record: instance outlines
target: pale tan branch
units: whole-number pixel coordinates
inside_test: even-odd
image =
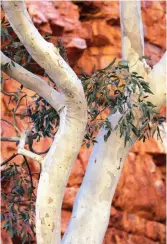
[[[120,1],[120,19],[121,23],[122,45],[122,53],[123,59],[128,61],[129,63],[131,73],[137,69],[139,74],[144,77],[150,70],[150,68],[147,64],[145,60],[139,60],[144,54],[144,40],[143,27],[141,13],[141,5],[140,1],[130,0],[132,1],[123,0],[125,1]]]
[[[131,46],[131,47],[139,56],[140,57],[144,55],[144,40],[143,27],[141,15],[141,5],[140,1],[132,1],[123,0],[125,1],[120,1],[120,14],[121,24],[122,40],[123,56],[125,60],[127,60],[129,55],[130,55],[129,50],[128,42],[130,42]]]
[[[64,100],[63,96],[50,86],[42,79],[36,75],[35,75],[27,70],[16,63],[14,62],[1,52],[1,65],[2,71],[17,81],[25,87],[35,92],[42,97],[54,108],[58,111],[59,110],[64,106]],[[7,68],[6,65],[9,64]]]
[[[1,137],[1,141],[8,142],[19,142],[20,141],[20,137]]]
[[[58,50],[53,44],[48,42],[43,38],[34,25],[27,11],[24,1],[9,1],[3,0],[2,3],[3,8],[12,27],[22,43],[32,57],[39,65],[45,69],[45,71],[48,75],[63,92],[66,96],[67,102],[71,109],[76,109],[76,104],[79,106],[80,101],[82,101],[82,104],[86,106],[85,98],[82,85],[80,81],[75,73],[60,55]]]
[[[152,91],[154,95],[151,95],[150,93],[149,100],[150,101],[156,105],[156,109],[158,113],[162,107],[162,106],[166,104],[166,100],[167,82],[167,65],[166,67],[167,61],[167,50],[161,59],[157,64],[153,66],[153,68],[149,73],[146,78],[146,79],[149,83],[151,90]]]
[[[38,163],[42,163],[44,159],[42,159],[44,158],[32,152],[25,149],[24,146],[25,146],[28,134],[28,131],[24,131],[20,139],[20,142],[18,146],[18,153],[30,158],[34,160],[40,162]]]

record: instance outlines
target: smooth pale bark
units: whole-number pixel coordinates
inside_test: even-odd
[[[5,55],[1,52],[1,56],[0,60],[1,66],[1,70],[9,76],[17,81],[21,84],[26,88],[31,90],[35,92],[40,96],[44,98],[54,109],[58,111],[59,110],[65,105],[64,101],[63,94],[58,93],[54,88],[50,86],[42,79],[39,76],[35,75],[16,63],[12,61],[14,63],[14,67],[11,63],[11,59],[10,59]],[[10,64],[10,68],[5,68],[7,67],[3,66],[7,64]]]
[[[141,16],[141,2],[139,1],[128,1],[124,0],[126,1],[120,1],[120,12],[121,24],[122,44],[122,54],[126,61],[131,53],[128,43],[130,42],[131,43],[131,47],[140,57],[144,55],[144,43],[143,26]],[[133,58],[135,57],[131,58],[129,59],[135,59]]]
[[[120,1],[120,17],[121,25],[122,47],[122,55],[123,59],[128,61],[129,62],[130,72],[136,71],[137,72],[142,76],[145,78],[146,74],[151,70],[149,66],[147,64],[145,60],[140,61],[139,58],[141,58],[144,54],[144,44],[143,25],[141,15],[141,2],[139,1],[130,1],[124,0],[126,1]]]
[[[110,215],[111,202],[121,173],[122,167],[128,152],[131,146],[130,144],[124,149],[124,138],[120,138],[119,132],[113,131],[111,136],[108,138],[107,142],[104,142],[104,135],[108,132],[102,129],[96,139],[98,143],[94,145],[89,161],[84,179],[80,189],[77,195],[73,209],[72,216],[68,227],[62,240],[63,244],[67,243],[70,244],[82,244],[89,243],[102,244],[106,230],[108,226]],[[110,115],[109,120],[111,123],[113,130],[118,122],[121,116],[118,112],[117,114]]]
[[[108,142],[104,142],[104,136],[106,133],[103,128],[96,139],[98,143],[94,145],[83,182],[75,200],[72,216],[67,229],[62,240],[63,244],[71,243],[80,244],[91,243],[100,244],[102,243],[107,229],[110,216],[110,212],[111,204],[117,183],[120,177],[122,167],[126,157],[132,145],[128,145],[124,149],[124,143],[118,132],[113,131],[107,141]],[[120,1],[121,30],[122,30],[122,50],[123,59],[128,60],[129,62],[131,72],[135,71],[136,72],[150,82],[150,86],[156,95],[151,96],[151,101],[155,104],[157,104],[157,111],[159,111],[161,103],[164,103],[164,88],[165,82],[164,78],[165,74],[165,67],[164,69],[165,58],[163,58],[157,66],[155,66],[153,72],[143,59],[143,61],[138,60],[144,53],[142,22],[141,17],[140,2],[136,1]],[[121,115],[118,113],[115,115],[111,115],[109,118],[113,129],[114,129]],[[154,75],[157,77],[159,68],[161,69],[159,82],[161,82],[160,90],[156,91]],[[138,122],[138,118],[136,118],[136,125]],[[132,141],[135,142],[135,137]]]
[[[151,90],[154,94],[149,96],[149,101],[157,105],[157,111],[159,111],[166,101],[166,67],[167,51],[163,56],[159,62],[151,69],[147,64],[145,60],[139,60],[144,54],[144,42],[143,27],[141,15],[141,1],[124,1],[120,1],[120,15],[121,23],[122,45],[122,53],[123,59],[128,60],[131,72],[135,71],[145,78],[145,80],[149,83]]]
[[[163,145],[165,150],[164,150],[167,154],[167,123],[165,122],[161,124],[163,125],[159,126],[160,128],[161,137],[163,141]]]
[[[33,24],[27,12],[24,2],[20,1],[2,1],[3,8],[12,27],[22,43],[36,62],[45,69],[46,73],[50,76],[64,96],[65,106],[60,113],[60,126],[50,149],[44,159],[37,193],[36,212],[36,229],[37,243],[42,244],[56,244],[60,242],[60,222],[62,201],[69,174],[80,148],[83,138],[87,121],[87,106],[82,84],[74,72],[59,54],[58,50],[53,45],[44,40]]]
[[[149,100],[157,106],[156,108],[157,112],[161,109],[164,104],[166,104],[166,100],[167,82],[167,52],[165,52],[165,53],[161,59],[157,64],[153,66],[153,68],[148,74],[146,77],[146,79],[149,83],[151,90],[154,94],[149,96]]]

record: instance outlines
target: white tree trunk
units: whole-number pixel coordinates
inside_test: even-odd
[[[120,138],[119,132],[113,131],[112,135],[108,138],[107,142],[104,142],[104,136],[106,133],[105,129],[102,129],[96,139],[98,143],[95,144],[89,161],[84,179],[81,188],[80,188],[76,198],[70,223],[64,236],[62,240],[63,244],[67,243],[70,244],[84,244],[88,243],[93,244],[102,244],[106,230],[108,226],[110,215],[111,202],[121,173],[122,167],[128,152],[131,146],[130,144],[124,149],[124,138]],[[109,120],[111,123],[113,129],[120,118],[120,114],[114,115],[109,116]]]
[[[36,225],[37,243],[42,244],[56,244],[60,242],[60,221],[62,201],[69,174],[72,166],[80,149],[84,134],[87,121],[87,106],[85,97],[81,82],[73,71],[60,55],[58,51],[52,44],[45,41],[34,26],[27,12],[26,7],[23,1],[2,1],[2,4],[8,19],[15,32],[18,36],[20,40],[33,58],[40,66],[44,68],[46,72],[56,84],[63,95],[65,107],[60,112],[60,125],[52,145],[49,151],[45,157],[42,164],[42,170],[37,193],[36,212]],[[47,93],[46,96],[51,97],[52,103],[51,105],[54,107],[53,103],[57,99],[55,93]],[[47,101],[50,100],[46,98]]]
[[[110,216],[110,210],[113,197],[121,172],[125,159],[131,147],[129,144],[124,149],[124,143],[118,132],[113,131],[105,144],[104,140],[104,136],[106,133],[104,129],[102,129],[97,138],[98,143],[94,145],[83,182],[75,200],[71,219],[67,229],[62,240],[62,244],[82,244],[91,243],[100,244],[102,243],[107,229]],[[140,3],[139,1],[120,1],[120,9],[123,51],[122,52],[124,59],[129,61],[130,70],[131,72],[136,71],[140,75],[150,82],[150,88],[155,92],[154,96],[151,96],[151,101],[157,105],[157,111],[159,111],[160,107],[165,101],[165,76],[166,78],[165,57],[156,65],[152,71],[145,61],[143,62],[138,59],[143,56],[144,50],[143,32],[141,16]],[[113,130],[120,117],[119,113],[116,115],[112,115],[109,117]],[[158,77],[160,71],[159,81],[160,85],[157,92],[155,82]],[[138,123],[137,118],[136,119],[136,123]]]

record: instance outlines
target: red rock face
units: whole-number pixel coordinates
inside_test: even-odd
[[[61,36],[67,49],[70,63],[78,73],[81,66],[87,72],[91,72],[95,64],[97,68],[102,68],[109,64],[114,57],[121,58],[121,39],[120,30],[119,7],[118,1],[111,1],[89,2],[85,1],[76,3],[66,2],[49,2],[41,3],[33,1],[27,1],[27,4],[29,11],[40,31],[45,33],[47,32],[55,36]],[[145,54],[152,57],[150,64],[153,65],[158,61],[162,55],[166,47],[165,13],[165,2],[153,1],[155,2],[147,1],[142,1],[142,15],[144,27],[145,41]]]
[[[111,209],[111,217],[108,229],[105,237],[104,244],[161,244],[165,243],[165,174],[166,170],[165,163],[165,152],[161,144],[153,139],[144,143],[138,141],[133,147],[126,160],[119,183],[117,187]],[[91,73],[95,65],[98,68],[102,68],[109,64],[116,57],[121,59],[121,40],[119,18],[119,6],[117,1],[95,2],[85,1],[72,3],[70,2],[27,1],[28,10],[35,24],[41,33],[49,33],[53,36],[50,41],[55,42],[57,36],[61,36],[67,50],[69,61],[74,70],[79,74],[81,66],[87,72]],[[152,66],[159,60],[164,52],[166,40],[165,19],[165,2],[159,1],[142,1],[142,15],[144,24],[145,42],[145,53],[153,59],[149,62]],[[65,231],[70,217],[75,196],[83,179],[91,149],[82,148],[72,170],[65,193],[64,197],[62,213],[62,235]],[[16,148],[13,144],[2,143],[2,156],[4,159],[10,156]],[[2,96],[2,117],[12,120],[11,111],[8,111],[8,98]],[[16,135],[12,127],[3,122],[2,125],[2,136]],[[5,88],[6,91],[13,91],[18,85],[14,80],[7,80]],[[45,139],[44,143],[39,143],[35,145],[37,151],[42,151],[48,148],[50,141]],[[16,118],[20,129],[25,124],[19,119],[20,115],[25,108],[25,102],[23,101]],[[2,237],[5,243],[12,243],[11,238],[7,239],[7,235],[3,233]],[[31,167],[34,172],[39,170],[35,163],[30,162]],[[17,239],[13,243],[20,243]]]

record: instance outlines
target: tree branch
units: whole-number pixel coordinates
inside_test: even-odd
[[[49,151],[50,147],[44,151],[40,152],[36,152],[33,148],[30,142],[29,136],[27,136],[26,141],[25,145],[26,144],[30,145],[29,146],[30,151],[38,155],[40,155],[45,154]],[[20,137],[1,137],[1,139],[0,140],[4,142],[18,142],[16,143],[20,142]]]
[[[34,190],[34,188],[32,174],[31,169],[28,162],[26,157],[24,156],[23,156],[25,163],[27,167],[28,173],[30,178],[31,186],[32,190]],[[35,198],[36,196],[35,194],[34,191],[32,193],[34,196]],[[32,200],[32,195],[31,198]]]
[[[14,154],[9,157],[9,158],[2,162],[0,166],[3,166],[7,164],[7,163],[18,155],[20,155],[18,153],[14,153]]]
[[[6,1],[2,1],[2,5],[7,16],[9,22],[22,43],[32,57],[40,66],[44,68],[46,72],[51,78],[55,83],[66,95],[67,100],[70,101],[71,105],[82,100],[82,103],[84,103],[85,99],[83,90],[81,82],[75,73],[60,55],[58,50],[53,44],[46,41],[41,35],[35,27],[27,11],[25,6],[24,1]]]
[[[120,19],[121,23],[122,45],[122,53],[123,59],[128,61],[129,63],[130,68],[131,72],[136,71],[137,69],[139,74],[144,77],[146,73],[150,71],[150,67],[146,64],[145,60],[141,61],[138,59],[141,58],[144,54],[144,42],[143,27],[141,15],[141,5],[140,1],[128,1],[124,0],[126,1],[120,1]]]
[[[1,137],[1,141],[8,142],[19,142],[20,141],[20,137]]]
[[[121,22],[122,44],[122,54],[124,59],[129,61],[130,70],[131,72],[136,71],[148,81],[151,91],[155,94],[149,96],[149,100],[153,103],[157,105],[157,110],[158,112],[166,100],[166,65],[167,53],[165,53],[159,62],[152,69],[146,64],[145,60],[142,61],[138,59],[144,54],[144,42],[143,27],[141,15],[141,5],[140,1],[120,1],[120,16]]]
[[[127,60],[130,54],[129,46],[126,45],[129,41],[131,45],[131,47],[139,56],[140,57],[144,55],[144,43],[143,26],[141,16],[141,2],[139,1],[120,1],[120,14],[121,24],[122,44],[122,51],[124,59]]]
[[[43,80],[39,77],[33,74],[13,61],[12,62],[11,64],[11,59],[10,59],[5,55],[1,52],[1,65],[2,71],[17,81],[25,87],[35,92],[42,97],[54,108],[58,111],[59,110],[64,106],[64,101],[63,96],[50,86]],[[6,64],[10,64],[10,66],[9,68],[5,67]],[[14,66],[12,64],[13,62]]]
[[[166,153],[167,153],[167,123],[165,122],[163,123],[159,126],[160,128],[161,137],[162,139],[164,148]]]
[[[26,157],[28,157],[34,160],[40,162],[38,163],[42,163],[44,159],[42,159],[44,158],[32,152],[25,149],[24,148],[24,147],[26,143],[27,135],[28,135],[27,133],[29,132],[25,131],[24,131],[20,139],[20,142],[18,146],[18,153],[24,155]]]
[[[165,103],[166,105],[166,92],[167,70],[166,66],[167,62],[167,51],[166,51],[161,59],[157,64],[153,66],[153,68],[148,74],[146,78],[146,79],[149,83],[150,88],[154,95],[151,95],[150,93],[149,100],[157,106],[156,108],[157,112],[160,111],[160,110]]]
[[[17,127],[7,120],[3,119],[0,120],[3,121],[14,127],[17,132],[21,135],[21,132]]]

